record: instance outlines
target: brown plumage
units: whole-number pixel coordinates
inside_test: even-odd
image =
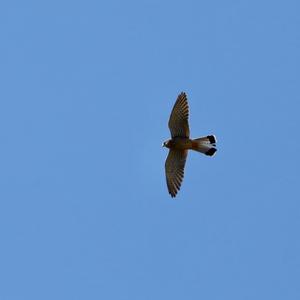
[[[171,133],[172,138],[164,143],[163,146],[169,148],[169,153],[165,163],[165,167],[167,186],[171,197],[175,197],[181,186],[184,175],[184,169],[187,156],[189,150],[194,150],[210,156],[214,155],[216,151],[216,139],[214,135],[205,136],[194,140],[190,139],[190,133],[188,120],[189,114],[189,108],[186,94],[183,92],[179,94],[171,113],[168,125]]]

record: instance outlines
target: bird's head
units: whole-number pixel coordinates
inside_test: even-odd
[[[171,140],[166,140],[168,141],[164,141],[162,145],[162,147],[166,147],[169,148],[170,146],[170,144]]]

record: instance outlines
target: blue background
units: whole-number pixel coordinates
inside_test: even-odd
[[[122,299],[196,299],[221,300],[300,299],[300,201],[299,184],[300,36],[299,1],[65,1],[2,1],[0,7],[0,141],[0,300]],[[192,137],[216,133],[218,140],[218,153],[212,158],[196,153],[189,153],[183,187],[174,201],[168,196],[163,165],[168,152],[160,144],[169,137],[167,123],[172,106],[181,90],[187,92],[190,105],[190,124]]]

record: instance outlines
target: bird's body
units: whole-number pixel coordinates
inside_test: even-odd
[[[171,133],[172,138],[163,143],[163,146],[170,149],[165,165],[166,177],[168,190],[172,197],[175,197],[180,188],[184,175],[184,168],[188,152],[188,150],[194,150],[209,156],[213,156],[217,150],[216,149],[216,138],[213,134],[195,139],[190,139],[190,133],[188,121],[189,109],[186,94],[181,92],[178,97],[171,113],[168,125]]]
[[[174,138],[167,141],[165,146],[170,149],[185,150],[193,149],[192,148],[193,142],[191,139],[184,137],[174,137]]]

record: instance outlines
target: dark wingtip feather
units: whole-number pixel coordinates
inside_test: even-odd
[[[175,198],[177,193],[177,191],[173,191],[171,192],[170,190],[169,194],[170,194],[172,198]]]

